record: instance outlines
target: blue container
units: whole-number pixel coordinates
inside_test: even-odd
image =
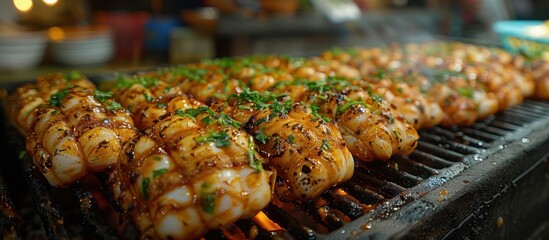
[[[493,26],[493,30],[498,34],[504,48],[513,53],[520,53],[531,59],[540,58],[544,56],[544,54],[549,54],[549,36],[539,37],[532,35],[529,31],[532,27],[539,26],[545,23],[543,21],[521,20],[509,20],[507,21],[502,21],[496,22]]]
[[[150,18],[148,22],[145,25],[145,49],[151,52],[167,52],[169,48],[170,44],[170,36],[171,30],[179,25],[178,21],[175,17],[161,16],[155,16]]]

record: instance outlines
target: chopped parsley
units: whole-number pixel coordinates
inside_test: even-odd
[[[200,204],[202,208],[203,211],[210,214],[213,214],[215,209],[215,199],[216,197],[214,193],[210,192],[211,184],[207,183],[203,183],[201,187],[200,196]]]
[[[59,114],[60,111],[57,109],[56,109],[50,113],[52,114],[50,115],[55,115]]]
[[[108,111],[109,110],[119,110],[123,109],[122,105],[120,103],[113,101],[107,106]]]
[[[236,128],[240,128],[242,125],[243,124],[235,120],[226,114],[225,113],[221,113],[220,112],[218,121],[221,125],[225,126],[229,125],[234,127]]]
[[[157,103],[156,106],[162,109],[165,109],[167,107],[165,103]]]
[[[258,158],[256,162],[256,157],[255,144],[252,137],[250,135],[249,140],[249,146],[247,150],[249,158],[249,165],[257,171],[261,171],[263,170],[262,161],[259,159]]]
[[[53,106],[57,107],[61,107],[61,103],[63,98],[67,96],[68,94],[69,89],[68,88],[57,92],[57,93],[51,95],[49,102],[50,105]]]
[[[157,178],[168,172],[168,169],[166,168],[160,168],[162,169],[153,170],[153,174],[152,172],[153,178]]]
[[[122,75],[118,75],[118,82],[116,86],[116,88],[128,88],[136,84],[142,85],[143,87],[148,88],[156,86],[159,84],[159,80],[151,76],[142,76],[126,77]]]
[[[467,98],[471,99],[473,98],[474,90],[472,87],[467,87],[465,88],[457,88],[456,91],[461,95]]]
[[[207,116],[201,119],[204,124],[209,125],[213,123],[213,121],[210,116]]]
[[[149,102],[151,102],[153,99],[154,98],[150,95],[146,93],[144,95],[145,100]]]
[[[198,143],[202,143],[211,142],[217,147],[225,147],[230,145],[230,137],[226,132],[222,131],[217,131],[219,132],[209,132],[207,135],[198,137],[194,140]]]
[[[141,191],[142,189],[142,195],[145,200],[147,200],[149,199],[149,195],[150,179],[148,178],[144,178],[142,182]]]
[[[254,135],[254,138],[258,141],[263,144],[266,144],[268,142],[269,138],[264,132],[264,131],[266,127],[264,126],[261,130],[257,131]]]
[[[348,102],[347,103],[340,107],[339,105],[336,112],[338,114],[340,114],[346,111],[354,105],[360,105],[366,107],[370,106],[361,100],[353,100]]]
[[[326,151],[330,150],[330,146],[328,140],[324,139],[323,141],[322,139],[322,143],[320,147],[321,149],[322,150]]]
[[[112,92],[104,92],[94,89],[94,94],[95,98],[101,102],[103,102],[111,98],[113,94]]]
[[[319,107],[315,105],[309,105],[310,110],[311,108],[311,113],[315,118],[315,119],[312,120],[316,120],[317,117],[318,119],[319,118],[325,121],[326,122],[330,122],[330,119],[318,113]]]
[[[22,160],[23,159],[26,157],[27,153],[27,151],[25,150],[21,150],[23,151],[20,151],[18,155],[18,159]]]
[[[76,71],[72,71],[67,75],[65,75],[65,78],[68,80],[66,81],[70,81],[82,78],[82,74],[80,72]]]
[[[397,131],[395,130],[393,130],[393,133],[398,140],[400,137]]]
[[[295,143],[295,137],[292,133],[291,135],[289,135],[287,139],[288,143],[293,144]]]
[[[383,101],[383,97],[381,95],[377,94],[372,94],[374,95],[371,95],[373,100],[378,103],[381,103]]]

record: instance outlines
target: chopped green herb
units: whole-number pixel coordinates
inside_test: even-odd
[[[166,94],[170,92],[173,88],[174,87],[169,86],[164,89],[164,94]]]
[[[330,122],[330,119],[318,113],[319,107],[316,105],[309,105],[309,106],[311,110],[311,114],[316,118],[320,118],[326,122]]]
[[[55,115],[59,114],[60,111],[57,109],[56,109],[50,113],[52,114],[50,115]]]
[[[164,103],[157,103],[156,106],[160,108],[165,109],[166,108],[166,104]]]
[[[200,196],[200,204],[202,208],[203,211],[210,214],[213,214],[215,209],[215,198],[216,198],[215,194],[209,191],[209,189],[211,185],[207,183],[203,183],[201,187]]]
[[[27,153],[27,151],[25,150],[21,150],[23,151],[20,151],[18,155],[18,159],[22,160],[23,159],[26,157]]]
[[[51,95],[49,102],[50,105],[53,106],[57,107],[61,107],[61,103],[62,99],[68,95],[68,93],[69,89],[64,89],[60,91],[59,91],[56,93]]]
[[[163,160],[161,159],[163,158],[159,156],[155,156],[154,159],[154,160],[159,161]]]
[[[388,121],[389,121],[390,124],[394,123],[394,117],[389,117]]]
[[[146,93],[144,95],[145,100],[149,102],[153,100],[153,97],[150,95]]]
[[[320,147],[321,149],[322,150],[327,151],[331,148],[330,147],[328,140],[324,139],[323,141],[322,139],[322,143]]]
[[[263,144],[266,144],[268,142],[269,138],[264,132],[264,131],[266,127],[264,126],[262,129],[254,134],[254,138],[258,141]]]
[[[398,140],[400,137],[397,131],[395,130],[393,130],[393,133]]]
[[[366,107],[370,106],[361,100],[353,100],[346,103],[346,104],[341,107],[338,106],[337,110],[337,114],[340,114],[346,111],[354,105],[360,105]]]
[[[287,141],[288,139],[288,143],[293,144],[295,143],[295,137],[292,133],[290,136],[289,134]]]
[[[236,128],[240,128],[242,125],[243,124],[235,120],[226,114],[225,113],[221,113],[220,112],[218,121],[221,125],[225,126],[229,125],[234,127]]]
[[[120,103],[113,101],[107,106],[108,111],[109,110],[118,110],[123,109],[122,105]]]
[[[144,178],[142,182],[142,195],[144,200],[148,200],[149,199],[149,195],[150,179],[148,178]]]
[[[168,169],[167,168],[163,168],[161,169],[153,170],[153,174],[152,172],[153,178],[157,178],[168,172]]]
[[[116,88],[128,88],[136,84],[142,85],[143,87],[148,88],[156,86],[159,84],[159,80],[151,76],[139,76],[129,77],[121,75],[118,75],[118,82],[116,86]]]
[[[175,115],[182,116],[184,116],[184,111],[181,109],[176,109],[175,111]]]
[[[222,131],[217,131],[219,132],[211,132],[204,136],[199,136],[194,140],[198,143],[203,143],[210,142],[214,143],[216,147],[225,147],[230,145],[230,137],[226,132]]]
[[[255,144],[253,139],[250,135],[249,140],[249,146],[247,150],[249,158],[249,165],[253,168],[258,171],[262,171],[263,169],[262,162],[259,158],[256,162],[256,157]]]
[[[399,166],[398,163],[394,163],[394,168],[395,170],[399,170]]]
[[[213,123],[213,121],[210,116],[207,116],[201,119],[204,124],[209,125]]]
[[[378,68],[374,74],[374,77],[378,79],[384,79],[386,78],[386,74],[383,70]]]
[[[94,94],[95,98],[101,102],[103,102],[111,98],[113,94],[112,92],[104,92],[94,89]]]
[[[377,94],[372,94],[374,95],[371,95],[373,100],[378,103],[381,103],[383,101],[383,97],[381,95]]]
[[[70,81],[82,78],[82,74],[80,72],[76,71],[72,71],[67,75],[65,75],[65,78],[68,80],[66,81]]]
[[[467,87],[465,88],[457,88],[456,91],[461,95],[467,98],[471,99],[473,98],[474,90],[472,87]]]

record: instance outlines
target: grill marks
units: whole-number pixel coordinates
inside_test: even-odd
[[[86,87],[89,82],[82,80],[83,83],[75,86],[65,80],[65,84],[58,83],[59,79],[41,78],[36,85],[41,86],[46,82],[50,80],[50,85],[37,91],[52,93],[49,103],[34,108],[28,118],[30,122],[29,127],[21,126],[22,129],[28,128],[26,144],[27,150],[43,174],[51,185],[61,187],[66,186],[84,177],[89,171],[102,171],[114,163],[122,145],[136,133],[131,116],[124,109],[108,109],[113,101],[105,98],[101,103],[94,95],[94,88]],[[63,89],[55,89],[51,86],[57,86],[68,87]]]

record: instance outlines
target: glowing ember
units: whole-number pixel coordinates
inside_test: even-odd
[[[285,230],[276,223],[269,219],[263,212],[260,212],[253,217],[253,221],[263,228],[268,231],[276,231]]]
[[[348,192],[347,194],[344,190],[340,189],[338,189],[337,188],[336,193],[342,196],[348,196]]]

